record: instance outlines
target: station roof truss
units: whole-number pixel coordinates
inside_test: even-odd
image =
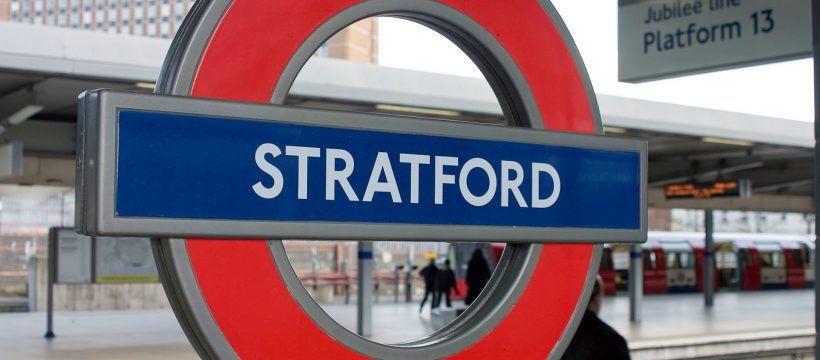
[[[605,130],[611,136],[647,139],[649,143],[649,207],[708,208],[813,212],[813,123],[597,94]],[[150,91],[171,41],[24,24],[0,23],[0,102],[0,142],[22,141],[24,145],[24,173],[21,177],[0,179],[0,183],[27,184],[74,185],[73,167],[77,95],[86,90],[99,88]],[[481,79],[392,68],[341,60],[313,57],[303,69],[292,88],[286,103],[295,106],[428,117],[499,124],[504,122],[504,116],[489,84]],[[663,185],[679,182],[703,181],[750,179],[753,197],[746,199],[664,200]]]

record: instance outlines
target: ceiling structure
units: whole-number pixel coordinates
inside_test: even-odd
[[[598,101],[605,129],[609,135],[647,139],[649,146],[649,205],[657,207],[713,208],[813,212],[813,124],[809,123],[639,100],[599,94]],[[105,88],[150,91],[170,41],[137,38],[44,27],[27,27],[38,30],[25,36],[46,43],[63,42],[53,55],[15,39],[7,39],[6,24],[0,23],[0,43],[5,44],[0,52],[0,143],[21,141],[24,149],[23,175],[0,180],[7,184],[73,186],[77,95],[88,89]],[[313,58],[300,73],[287,100],[288,105],[354,111],[387,113],[499,124],[505,122],[500,107],[489,85],[482,79],[469,78],[382,67],[333,59]],[[662,192],[663,185],[677,182],[727,180],[750,179],[753,193],[750,199],[664,200]],[[97,42],[91,57],[84,49],[70,50],[89,41]],[[137,56],[126,48],[141,47],[148,49]]]

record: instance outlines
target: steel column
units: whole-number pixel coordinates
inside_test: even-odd
[[[641,315],[643,292],[643,277],[642,248],[640,244],[634,244],[630,246],[630,263],[628,279],[628,284],[630,307],[630,322],[637,322],[641,321]]]
[[[820,152],[818,152],[817,139],[820,138],[820,128],[818,124],[818,119],[820,119],[820,0],[812,0],[812,32],[814,75],[813,73],[814,85],[815,135],[815,179],[814,192],[815,196],[814,211],[815,215],[820,213],[817,200],[817,194],[820,194],[820,182],[817,181],[817,176],[820,171]],[[815,281],[815,320],[816,344],[820,338],[816,335],[820,333],[820,310],[820,293],[817,281]],[[815,247],[815,274],[820,273],[820,267],[817,263],[818,256],[820,256],[820,247]],[[815,358],[820,358],[820,347],[815,347]],[[819,234],[815,225],[815,235]]]
[[[704,211],[704,227],[705,235],[703,271],[704,277],[704,304],[706,308],[710,308],[713,306],[714,298],[714,289],[715,251],[713,235],[714,231],[713,214],[713,210],[709,209]]]
[[[358,260],[357,283],[358,287],[357,308],[357,334],[364,337],[369,337],[372,333],[373,284],[373,279],[372,275],[373,265],[373,242],[365,241],[358,242]]]

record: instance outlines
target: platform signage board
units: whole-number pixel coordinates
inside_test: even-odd
[[[644,186],[641,175],[646,163],[645,142],[592,135],[544,133],[540,131],[361,114],[342,113],[176,98],[120,92],[102,91],[83,95],[81,104],[93,118],[82,121],[86,131],[99,137],[81,139],[87,146],[80,154],[80,162],[98,158],[94,178],[116,180],[98,185],[99,193],[80,193],[97,200],[85,204],[98,215],[84,223],[84,231],[91,234],[174,236],[192,235],[267,238],[272,236],[286,238],[375,239],[389,238],[489,241],[501,238],[511,241],[576,242],[589,238],[595,241],[641,242],[645,220],[642,216]],[[609,204],[619,204],[621,211],[609,212]]]
[[[95,242],[95,283],[119,283],[152,282],[158,281],[158,274],[149,239],[145,238],[130,238],[96,237]]]
[[[619,81],[639,82],[806,57],[811,56],[811,0],[619,0],[618,23]]]
[[[77,233],[74,229],[63,228],[57,230],[56,235],[56,269],[56,282],[65,284],[74,283],[88,283],[92,282],[92,237]]]

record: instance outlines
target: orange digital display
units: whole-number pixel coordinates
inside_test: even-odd
[[[705,199],[719,197],[747,197],[748,181],[716,181],[707,183],[681,183],[666,185],[664,191],[666,199]]]

